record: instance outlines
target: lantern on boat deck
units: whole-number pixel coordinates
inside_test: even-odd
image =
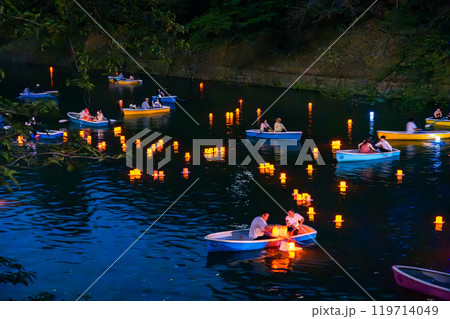
[[[90,146],[92,142],[92,138],[89,134],[87,137],[87,142]]]

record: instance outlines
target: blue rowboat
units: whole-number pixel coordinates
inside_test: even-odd
[[[267,139],[283,139],[300,140],[302,133],[302,131],[298,131],[278,132],[261,132],[260,130],[256,129],[250,129],[245,131],[248,138],[249,137]]]
[[[101,121],[89,121],[80,119],[80,113],[72,112],[68,112],[67,115],[72,123],[74,123],[84,127],[98,128],[102,127],[106,127],[109,125],[109,121],[105,118],[105,120]]]
[[[57,97],[53,94],[57,94],[59,92],[57,91],[44,91],[46,92],[38,93],[31,92],[29,93],[20,93],[18,99],[31,99],[50,98],[55,98]]]
[[[31,131],[30,133],[31,137],[35,139],[44,140],[54,140],[61,139],[63,136],[65,131],[48,130],[44,132],[39,131],[35,133],[37,134],[35,136]]]
[[[286,238],[274,238],[257,240],[259,239],[252,240],[252,239],[248,237],[249,229],[242,230],[238,230],[221,232],[210,234],[205,236],[206,244],[208,252],[244,251],[255,250],[259,250],[272,247],[279,247],[281,243]],[[316,238],[317,231],[309,226],[301,225],[301,233],[290,238],[295,240],[298,243],[310,241]]]
[[[360,153],[358,149],[352,149],[350,150],[340,150],[336,152],[336,160],[339,162],[347,162],[364,161],[384,159],[399,156],[400,154],[400,150],[394,148],[392,152],[386,152],[364,153]]]
[[[167,103],[171,103],[173,104],[178,99],[177,96],[166,96],[162,97],[152,96],[152,102],[155,102],[159,98],[162,104]]]

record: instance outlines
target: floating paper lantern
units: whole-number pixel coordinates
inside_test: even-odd
[[[292,194],[295,198],[298,194],[298,189],[294,189]]]
[[[89,136],[87,136],[87,143],[90,144],[92,143],[92,138],[89,134]]]
[[[125,136],[120,136],[120,141],[121,143],[125,143]]]
[[[311,108],[313,104],[311,103],[313,102],[309,102],[308,104],[308,108],[309,106]]]
[[[443,221],[443,217],[441,216],[436,216],[434,223],[437,224],[441,224],[446,223]]]
[[[240,100],[238,101],[241,106],[242,106],[243,100],[242,99],[238,99]]]
[[[124,143],[122,143],[122,151],[125,152],[126,152],[127,148],[126,144]]]
[[[370,120],[371,122],[374,121],[374,112],[373,111],[369,113]]]
[[[203,91],[204,85],[204,84],[202,81],[199,85],[200,91]]]
[[[352,119],[348,119],[347,123],[349,124],[347,125],[352,125]]]
[[[190,156],[191,157],[189,152],[186,152],[185,155],[185,160],[188,161],[190,160]]]
[[[345,220],[342,219],[342,215],[335,215],[335,220],[333,222],[337,223],[341,223]]]

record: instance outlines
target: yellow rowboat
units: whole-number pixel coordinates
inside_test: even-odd
[[[425,119],[426,123],[427,124],[432,124],[438,126],[450,126],[450,119],[446,118],[441,119],[441,120],[430,117]]]
[[[377,131],[378,138],[384,135],[387,140],[433,140],[438,136],[442,139],[450,138],[450,131],[419,131],[415,133],[408,133],[405,131],[382,131]]]
[[[165,113],[170,112],[170,107],[164,106],[163,106],[159,108],[143,109],[123,108],[124,115],[129,117],[130,116],[150,116],[156,114]]]
[[[143,81],[142,80],[138,80],[134,79],[133,80],[125,78],[119,80],[119,79],[120,78],[116,77],[109,76],[108,79],[111,83],[116,83],[120,85],[137,85],[142,84]]]

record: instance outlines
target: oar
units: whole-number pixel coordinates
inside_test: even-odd
[[[61,123],[64,123],[70,121],[67,119],[62,119],[57,122]]]
[[[176,99],[183,102],[187,101],[188,100],[177,97]]]
[[[425,127],[425,128],[429,128],[430,127],[436,123],[439,122],[445,118],[443,116],[442,118],[430,124],[426,124]]]

